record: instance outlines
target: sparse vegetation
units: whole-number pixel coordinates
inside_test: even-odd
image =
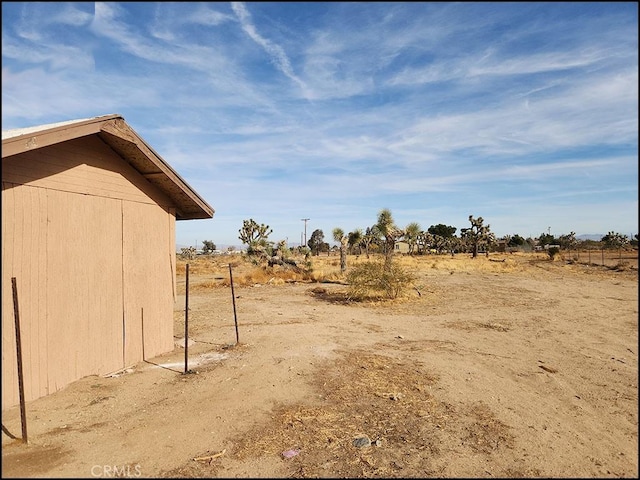
[[[318,256],[321,251],[324,250],[324,246],[327,244],[324,241],[324,234],[321,229],[317,229],[313,231],[313,232],[307,244],[313,255]]]
[[[378,220],[375,227],[384,239],[384,252],[385,256],[384,269],[385,273],[390,273],[392,269],[392,260],[394,253],[396,243],[398,239],[405,235],[405,232],[396,226],[390,210],[385,208],[378,213]]]
[[[472,257],[476,259],[480,246],[487,246],[495,241],[495,236],[490,230],[490,225],[484,225],[484,220],[481,216],[474,220],[473,215],[469,215],[469,220],[471,224],[471,228],[465,228],[461,229],[462,238],[468,241],[472,247]]]
[[[243,225],[239,232],[239,239],[248,246],[247,252],[250,254],[256,251],[260,251],[265,249],[267,245],[268,236],[272,233],[272,229],[267,225],[263,224],[259,224],[253,219],[243,220]]]
[[[195,247],[183,247],[180,254],[182,259],[188,260],[192,260],[196,258],[196,251]]]
[[[554,260],[557,255],[559,254],[560,250],[560,248],[555,246],[551,247],[550,246],[547,250],[549,256],[551,260]]]
[[[272,478],[356,478],[483,477],[491,467],[492,478],[539,478],[587,464],[578,474],[598,478],[593,462],[580,462],[587,454],[595,458],[612,447],[626,454],[610,456],[619,463],[602,465],[623,476],[636,474],[637,366],[634,361],[636,334],[637,255],[627,252],[628,271],[613,269],[619,253],[604,248],[606,266],[549,262],[546,252],[493,253],[472,260],[469,255],[394,255],[393,265],[416,275],[415,287],[397,301],[389,301],[384,292],[371,292],[361,304],[347,298],[338,252],[311,258],[312,268],[301,274],[280,266],[254,265],[246,254],[199,256],[191,263],[177,256],[177,289],[174,329],[177,337],[184,331],[185,265],[190,264],[189,338],[196,343],[188,349],[195,375],[182,375],[183,348],[138,364],[135,370],[115,378],[88,376],[70,388],[34,402],[32,409],[42,421],[32,422],[30,446],[10,445],[3,457],[3,472],[12,464],[15,478],[29,476],[36,464],[44,476],[81,476],[87,469],[85,460],[106,440],[117,452],[123,430],[135,440],[185,432],[181,425],[194,425],[194,411],[206,429],[191,428],[179,440],[190,448],[171,454],[143,441],[135,456],[147,476],[171,478],[239,478],[259,465]],[[573,402],[603,414],[587,418],[578,409],[567,415],[567,390],[558,388],[555,379],[578,378],[591,390],[576,390]],[[546,425],[569,431],[586,426],[595,433],[587,450],[581,438],[549,437]],[[233,345],[235,317],[229,285],[229,263],[233,270],[241,342]],[[59,438],[70,451],[62,468],[45,444]],[[574,453],[563,465],[549,461],[549,448],[567,448]],[[11,431],[21,423],[17,408],[4,421]],[[363,256],[348,256],[350,270],[370,262]],[[594,337],[609,355],[588,355]],[[371,440],[371,447],[359,448],[352,441],[364,434]],[[526,453],[527,461],[514,470],[514,448],[519,458]],[[575,291],[600,292],[575,301]],[[131,459],[124,450],[114,461],[123,464]],[[167,399],[181,399],[168,414]],[[372,259],[382,266],[385,257],[379,252]],[[291,449],[301,454],[292,458],[282,458]],[[202,408],[215,396],[216,408]],[[297,261],[305,257],[294,250],[290,252]],[[580,323],[582,335],[570,335]],[[582,321],[592,310],[591,321]]]
[[[338,242],[340,245],[340,268],[343,273],[346,269],[346,259],[349,237],[343,233],[345,232],[340,228],[334,228],[332,232],[334,241]]]
[[[418,242],[418,238],[421,233],[421,229],[420,225],[416,222],[411,222],[405,227],[404,234],[404,240],[408,243],[409,249],[409,254],[415,253],[415,249]]]
[[[393,299],[397,298],[411,287],[414,277],[407,271],[397,264],[392,263],[390,264],[375,261],[371,261],[357,265],[347,274],[348,292],[349,298],[354,300],[377,299],[384,298],[389,299]]]
[[[217,249],[217,248],[214,242],[209,240],[203,240],[203,244],[202,251],[203,254],[210,254]]]
[[[292,251],[288,259],[295,262],[298,268],[275,264],[270,267],[267,262],[256,262],[246,254],[238,255],[198,256],[191,261],[177,253],[177,274],[184,274],[186,262],[190,264],[190,272],[206,279],[197,284],[191,283],[193,289],[228,287],[229,283],[228,264],[232,265],[235,286],[247,286],[257,284],[281,284],[298,282],[313,283],[330,283],[346,285],[345,295],[350,295],[352,299],[392,299],[396,290],[398,297],[414,294],[414,287],[422,289],[419,283],[424,282],[423,272],[429,271],[456,273],[468,273],[478,271],[497,273],[511,273],[521,271],[531,265],[537,265],[549,257],[547,251],[537,252],[494,253],[488,258],[480,257],[471,261],[467,255],[395,255],[391,274],[399,277],[372,279],[379,267],[361,266],[370,263],[382,264],[385,256],[380,253],[372,255],[368,260],[365,255],[347,255],[349,267],[346,274],[340,270],[340,257],[336,254],[308,257],[303,254],[309,252],[304,248],[304,252]],[[612,271],[637,271],[637,254],[630,252],[621,260],[615,250],[599,250],[597,254],[576,250],[565,264],[581,268],[590,265],[593,272],[605,270]],[[398,288],[399,282],[405,282],[402,288]],[[606,255],[602,264],[602,251]],[[413,272],[411,276],[405,272]]]

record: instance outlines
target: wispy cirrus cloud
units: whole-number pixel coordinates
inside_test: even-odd
[[[469,213],[484,215],[493,226],[512,234],[522,215],[532,214],[530,222],[565,222],[568,229],[580,230],[559,206],[574,204],[574,209],[584,208],[586,199],[621,209],[619,225],[637,225],[637,161],[638,105],[637,10],[627,5],[598,3],[585,10],[578,4],[394,3],[323,2],[295,3],[112,2],[102,3],[4,3],[3,7],[3,129],[118,112],[216,208],[216,217],[233,238],[245,215],[295,231],[281,234],[294,237],[298,218],[334,219],[345,229],[369,223],[379,208],[390,207],[399,221],[465,222]],[[509,212],[507,205],[517,206],[518,213]]]
[[[91,21],[93,17],[93,12],[87,10],[85,5],[78,5],[74,2],[56,2],[56,6],[44,3],[40,5],[23,5],[20,12],[19,21],[13,24],[16,34],[22,38],[36,43],[45,40],[49,41],[56,39],[50,34],[52,27],[62,26],[79,27],[87,26]]]
[[[250,13],[247,10],[242,2],[232,2],[232,7],[238,18],[243,29],[251,39],[264,49],[275,66],[287,77],[300,87],[303,91],[307,90],[305,84],[294,72],[288,57],[286,53],[282,47],[259,34],[255,26],[252,22]]]

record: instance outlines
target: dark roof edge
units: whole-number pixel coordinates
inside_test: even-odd
[[[123,116],[118,114],[112,114],[93,118],[43,125],[36,127],[9,130],[2,133],[2,158],[88,135],[97,134],[121,156],[152,183],[176,202],[176,220],[212,218],[215,211],[144,139],[127,124]],[[153,174],[156,181],[151,181],[145,172],[141,171],[137,162],[129,156],[130,148],[126,149],[115,148],[105,137],[117,137],[120,142],[134,147],[137,155],[145,157],[157,170]],[[171,184],[178,188],[167,188]]]

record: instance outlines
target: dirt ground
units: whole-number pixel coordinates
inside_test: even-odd
[[[29,444],[2,434],[2,477],[470,477],[638,477],[638,274],[637,261],[614,268],[588,266],[542,256],[496,255],[469,260],[468,256],[404,258],[401,263],[417,277],[408,297],[389,302],[348,302],[344,283],[285,281],[274,272],[256,282],[248,273],[252,265],[234,259],[234,291],[239,340],[237,344],[227,258],[197,260],[190,266],[189,315],[189,373],[185,373],[183,347],[109,377],[88,376],[52,395],[27,403]],[[184,344],[185,271],[182,261],[178,273],[178,300],[174,311],[176,342]],[[336,257],[315,260],[317,275],[335,279],[340,263]],[[3,412],[2,422],[10,434],[20,437],[20,415],[17,407]],[[349,256],[348,266],[363,260]]]

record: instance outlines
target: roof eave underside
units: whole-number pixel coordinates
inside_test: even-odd
[[[146,179],[164,193],[174,202],[177,220],[213,218],[214,209],[199,195],[128,125],[120,115],[108,115],[26,134],[3,139],[2,148],[2,158],[79,137],[93,134],[97,135]]]

